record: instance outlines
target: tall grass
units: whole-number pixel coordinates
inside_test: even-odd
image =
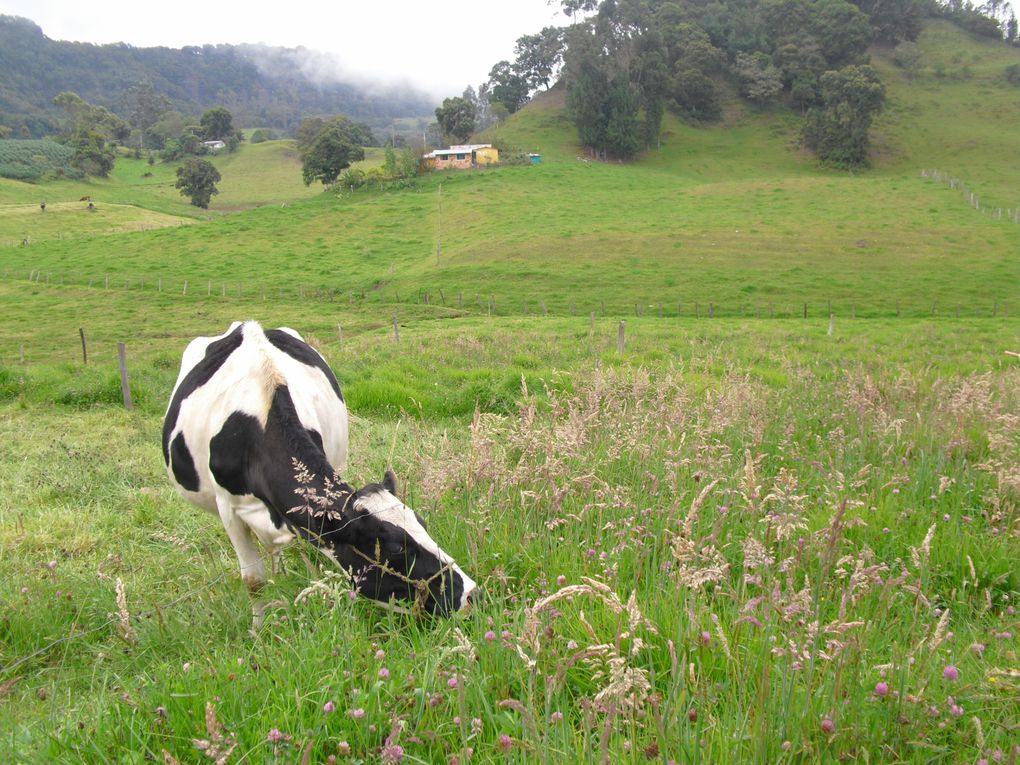
[[[487,319],[406,326],[398,348],[383,325],[353,332],[339,354],[322,319],[305,329],[335,362],[353,413],[350,481],[375,481],[388,463],[396,467],[406,501],[426,518],[432,533],[484,587],[485,599],[466,617],[429,623],[387,614],[349,595],[308,548],[288,550],[287,571],[269,586],[277,606],[257,639],[247,635],[251,615],[220,523],[175,498],[161,469],[158,436],[162,404],[175,375],[175,337],[153,337],[141,343],[135,366],[147,395],[134,415],[103,397],[59,402],[61,386],[92,384],[71,365],[6,365],[0,432],[5,469],[0,480],[0,592],[8,607],[0,634],[2,759],[21,762],[154,760],[192,762],[214,748],[230,762],[372,761],[717,762],[890,761],[957,762],[1012,755],[1015,679],[1018,514],[1017,372],[1000,353],[1014,335],[999,323],[970,324],[889,322],[827,337],[823,321],[808,327],[731,322],[670,328],[651,318],[637,323],[625,358],[615,356],[613,333],[589,337],[584,319],[519,320],[508,334]],[[478,399],[477,411],[441,403],[457,400],[458,366],[517,380],[505,400]],[[413,391],[397,394],[375,375],[405,380]],[[171,336],[196,318],[166,316]],[[434,385],[454,391],[429,401],[423,393]]]

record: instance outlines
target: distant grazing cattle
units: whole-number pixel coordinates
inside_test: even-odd
[[[348,449],[348,415],[338,382],[322,356],[290,328],[264,331],[256,322],[235,322],[223,336],[193,339],[184,352],[181,368],[165,417],[162,440],[164,461],[178,492],[193,504],[219,515],[236,552],[243,579],[252,595],[255,627],[262,622],[262,607],[256,597],[266,581],[266,568],[251,535],[255,535],[277,560],[280,548],[299,534],[352,574],[358,592],[379,602],[406,601],[425,612],[445,614],[465,607],[476,585],[428,534],[420,518],[397,498],[394,476],[388,470],[384,481],[355,490],[337,472],[345,467]]]

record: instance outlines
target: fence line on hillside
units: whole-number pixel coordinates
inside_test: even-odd
[[[980,212],[988,214],[993,219],[1000,220],[1004,218],[1016,224],[1020,224],[1020,204],[1015,208],[989,207],[982,205],[980,199],[974,192],[967,188],[961,180],[953,177],[949,174],[936,169],[922,169],[920,173],[921,177],[941,183],[954,190],[958,190],[971,207]]]
[[[391,316],[394,307],[414,305],[431,306],[491,316],[622,316],[711,319],[724,317],[750,319],[825,318],[831,315],[849,319],[934,316],[962,318],[1009,318],[1010,304],[997,298],[976,299],[970,296],[954,300],[943,295],[932,299],[900,298],[884,300],[853,297],[758,299],[719,301],[704,295],[670,300],[596,301],[584,301],[565,296],[556,299],[519,297],[511,303],[494,295],[432,286],[411,291],[385,286],[370,290],[353,291],[321,286],[283,285],[268,286],[237,281],[128,276],[107,273],[89,276],[62,271],[54,272],[41,269],[7,269],[0,272],[3,281],[45,284],[55,287],[72,286],[107,292],[134,291],[186,300],[232,300],[257,303],[298,301],[366,308],[377,306]]]

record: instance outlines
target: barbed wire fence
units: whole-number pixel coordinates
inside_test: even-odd
[[[993,207],[982,204],[978,195],[968,188],[963,181],[937,169],[923,169],[919,172],[921,177],[943,184],[954,190],[958,191],[972,208],[987,215],[996,220],[1006,219],[1015,224],[1020,224],[1020,203],[1014,208]]]
[[[432,286],[410,289],[402,285],[383,284],[367,290],[351,290],[323,285],[271,285],[234,281],[110,273],[89,275],[62,270],[26,269],[4,269],[1,275],[4,282],[20,282],[107,291],[135,291],[185,300],[232,300],[268,303],[299,301],[367,308],[378,307],[387,322],[399,306],[427,306],[486,316],[617,317],[622,316],[707,319],[720,318],[764,319],[827,318],[915,318],[939,316],[961,318],[1010,317],[1010,303],[994,297],[976,298],[970,295],[955,299],[946,296],[875,299],[848,297],[803,299],[792,296],[738,300],[696,296],[671,300],[634,298],[633,302],[601,299],[597,301],[576,299],[564,294],[556,298],[519,296],[513,302],[495,294],[465,293],[462,289]]]

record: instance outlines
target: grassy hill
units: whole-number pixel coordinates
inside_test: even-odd
[[[361,191],[339,197],[302,186],[290,144],[270,141],[215,160],[225,176],[212,212],[288,203],[286,210],[253,210],[173,232],[143,232],[71,245],[32,235],[39,247],[9,252],[4,264],[12,269],[43,268],[84,284],[113,269],[117,279],[245,283],[249,289],[327,290],[379,302],[405,302],[410,298],[487,307],[492,297],[497,312],[644,311],[692,314],[703,311],[796,314],[835,307],[840,314],[957,312],[983,314],[1010,299],[1020,268],[1015,259],[1020,227],[970,206],[961,191],[920,176],[925,167],[948,173],[978,195],[983,207],[1011,209],[1015,175],[1007,158],[1016,155],[1017,90],[1003,79],[1005,66],[1020,59],[1016,50],[971,38],[951,25],[936,22],[921,36],[925,67],[910,81],[877,50],[874,55],[889,90],[889,107],[875,126],[876,168],[854,176],[821,168],[797,146],[797,120],[780,109],[760,112],[732,103],[721,125],[689,126],[668,118],[661,147],[631,165],[584,162],[555,89],[486,137],[544,154],[541,165],[424,177],[413,192]],[[176,216],[196,215],[172,187],[172,170],[123,161],[110,181],[48,186],[50,198],[75,198],[83,188],[99,199],[141,206]],[[8,182],[0,191],[10,201],[36,200],[38,189]],[[26,233],[21,221],[2,238],[19,242]],[[944,78],[933,73],[939,62],[950,65]],[[111,246],[120,254],[115,265],[106,256]],[[959,80],[955,68],[967,65],[970,74]]]

